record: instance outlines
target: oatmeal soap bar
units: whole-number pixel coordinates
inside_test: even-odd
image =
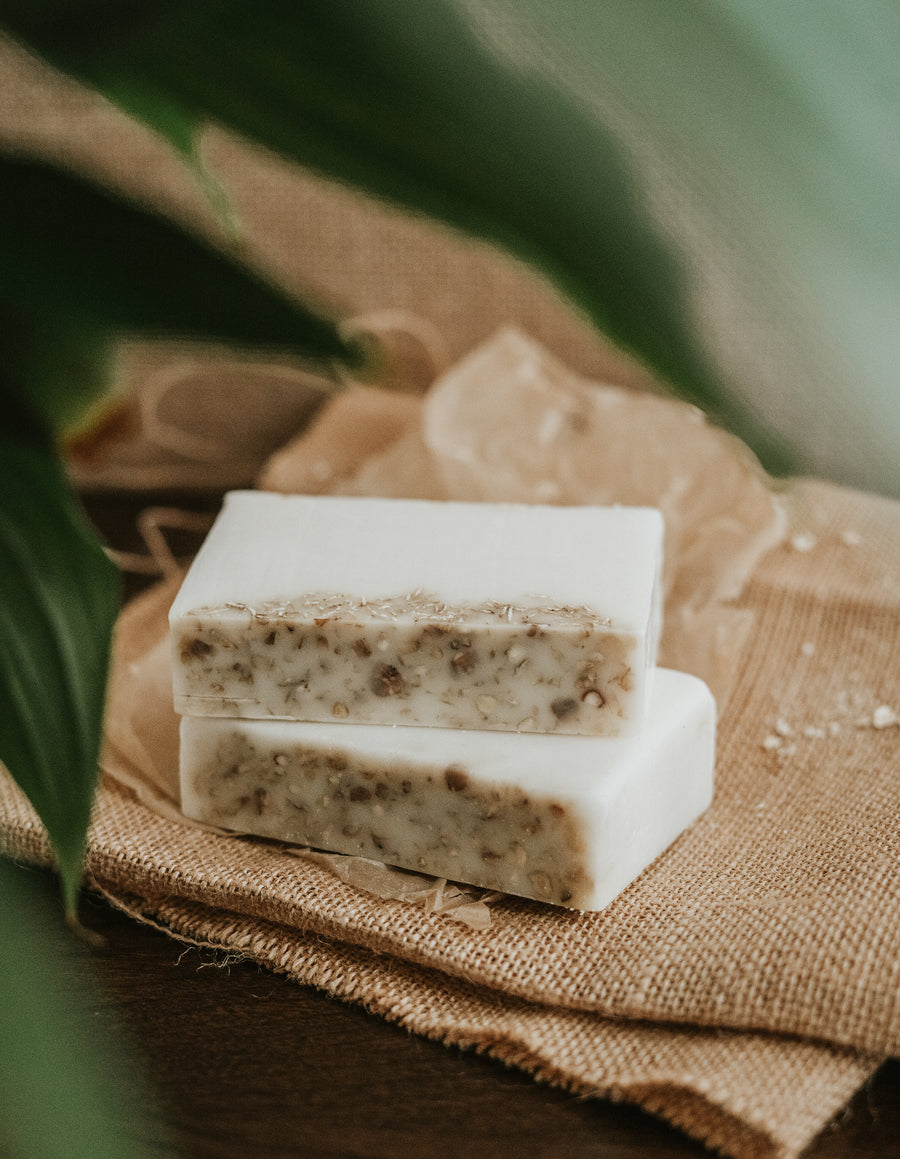
[[[232,491],[188,574],[170,612],[176,711],[187,714],[614,736],[640,727],[659,637],[663,520],[655,508],[541,506],[386,499],[294,496]]]
[[[603,909],[709,805],[712,796],[716,708],[707,686],[692,676],[661,669],[656,673],[650,721],[642,737],[600,738],[288,722],[185,717],[181,725],[182,811],[192,819],[242,832],[373,859],[436,876],[579,909]]]

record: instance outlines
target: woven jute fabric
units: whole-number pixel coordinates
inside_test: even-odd
[[[98,843],[178,884],[178,894],[222,909],[310,930],[502,991],[524,1000],[610,1016],[800,1035],[887,1056],[900,1048],[900,724],[877,727],[900,702],[900,589],[900,505],[811,482],[794,490],[792,519],[798,531],[763,560],[738,603],[755,613],[754,630],[741,655],[741,672],[720,724],[716,796],[712,808],[604,912],[583,915],[510,898],[494,907],[491,927],[477,934],[443,918],[423,922],[420,912],[353,891],[269,845],[176,828],[150,828],[121,801],[112,831],[104,811],[96,823]],[[163,611],[169,595],[157,597]]]

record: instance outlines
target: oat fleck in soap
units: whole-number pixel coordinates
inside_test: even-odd
[[[175,705],[181,714],[485,730],[615,736],[637,730],[643,723],[659,635],[663,521],[655,508],[575,507],[276,495],[233,491],[189,572],[171,610]]]
[[[603,909],[706,809],[712,797],[715,738],[715,703],[705,684],[690,675],[660,669],[656,674],[648,723],[642,736],[615,739],[550,735],[519,736],[501,733],[213,718],[183,718],[181,737],[182,808],[190,818],[239,831],[370,858],[462,882],[582,910]]]

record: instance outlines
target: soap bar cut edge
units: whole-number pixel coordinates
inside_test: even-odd
[[[216,523],[173,604],[170,615],[175,705],[179,713],[464,728],[613,735],[637,729],[645,716],[647,675],[655,662],[661,619],[662,516],[650,508],[546,508],[517,504],[473,504],[272,496],[282,531],[295,510],[321,530],[320,524],[358,527],[358,523],[414,517],[428,524],[457,518],[509,522],[514,514],[522,532],[532,517],[554,528],[632,530],[652,575],[625,575],[644,587],[623,626],[586,605],[514,604],[486,597],[476,606],[448,606],[440,596],[417,587],[397,595],[371,590],[364,598],[334,591],[304,590],[251,605],[236,598],[206,607],[195,602],[204,591],[203,573],[214,574],[216,593],[223,594],[221,574],[260,564],[240,562],[240,545],[227,542],[241,527],[241,512],[267,513],[270,505],[247,502],[256,492],[230,495],[232,515]],[[317,576],[319,563],[291,561],[285,548],[286,570]],[[414,558],[399,567],[402,578],[416,579]],[[617,592],[627,584],[609,581],[610,564],[604,559],[597,565]],[[347,564],[357,585],[366,558]],[[617,557],[630,550],[621,541],[608,546]],[[537,552],[544,582],[550,583],[547,561]],[[273,579],[268,590],[292,583],[289,579]],[[584,543],[567,544],[567,550],[584,552]],[[574,568],[573,560],[560,559],[559,569]],[[600,558],[606,545],[597,543],[592,554]],[[327,552],[319,535],[314,551]],[[584,576],[575,591],[585,596]],[[582,565],[590,581],[590,559]],[[405,550],[398,540],[395,555]]]
[[[655,679],[656,721],[642,738],[615,739],[507,734],[459,734],[452,731],[192,718],[182,720],[183,810],[195,820],[256,835],[384,861],[411,870],[580,910],[604,909],[706,809],[712,798],[715,752],[715,705],[708,688],[695,678],[661,669]]]

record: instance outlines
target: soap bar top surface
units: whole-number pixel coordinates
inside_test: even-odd
[[[182,809],[199,821],[258,835],[376,859],[458,881],[582,909],[603,908],[654,859],[709,805],[712,795],[715,746],[715,704],[707,687],[694,677],[666,670],[657,670],[648,725],[641,736],[616,739],[314,723],[187,718],[182,721]]]
[[[177,709],[188,713],[530,731],[557,731],[612,736],[638,722],[643,712],[646,673],[654,665],[659,631],[663,520],[656,509],[546,506],[276,495],[258,492],[232,492],[196,559],[171,609]]]
[[[312,595],[329,593],[356,601],[387,600],[418,592],[448,605],[475,608],[487,602],[510,606],[584,609],[598,620],[633,632],[645,628],[662,545],[662,516],[655,508],[575,507],[285,495],[245,491],[230,493],[173,606],[172,615],[240,603],[254,607],[287,605]]]

